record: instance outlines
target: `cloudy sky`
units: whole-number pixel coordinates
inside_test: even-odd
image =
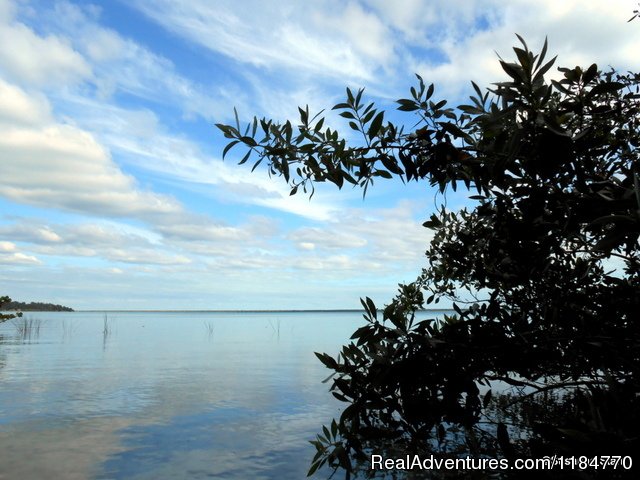
[[[556,1],[379,0],[357,1],[149,0],[61,1],[0,0],[0,288],[0,292],[22,301],[47,301],[84,309],[211,309],[358,308],[360,296],[369,295],[382,305],[394,295],[397,283],[413,280],[422,268],[429,232],[420,226],[434,209],[434,193],[424,185],[404,186],[398,182],[377,183],[363,202],[360,190],[321,188],[311,201],[302,195],[290,198],[284,181],[236,164],[240,151],[221,162],[225,142],[213,123],[232,123],[234,105],[245,122],[254,115],[278,119],[295,118],[298,104],[316,111],[342,101],[345,87],[365,87],[369,98],[392,110],[394,98],[405,97],[417,73],[436,85],[436,96],[454,103],[465,100],[471,79],[484,86],[503,79],[495,54],[511,59],[510,47],[516,44],[514,33],[520,33],[535,50],[548,35],[551,53],[559,55],[559,64],[640,69],[640,22],[627,23],[638,3],[629,1]],[[449,208],[465,204],[464,194],[448,197]],[[394,121],[413,126],[414,118],[390,114]],[[327,121],[347,132],[338,117]]]

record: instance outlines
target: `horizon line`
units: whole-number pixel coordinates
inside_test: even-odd
[[[86,313],[101,312],[174,312],[178,313],[189,312],[195,313],[202,312],[237,313],[270,313],[293,312],[309,313],[318,312],[366,312],[363,309],[336,308],[338,309],[74,309],[73,312],[84,312]],[[452,310],[451,308],[429,308],[416,311],[445,311]],[[378,309],[377,312],[381,312],[385,309]]]

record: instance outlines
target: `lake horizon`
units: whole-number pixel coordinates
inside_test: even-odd
[[[15,310],[1,311],[5,313],[13,313],[20,312],[24,315],[40,313],[220,313],[224,314],[247,313],[348,313],[355,313],[366,314],[365,310],[361,309],[348,309],[343,309],[189,309],[157,309],[75,309],[71,311],[41,310]],[[416,310],[416,313],[426,313],[455,312],[450,308],[428,308],[426,309]],[[376,311],[380,313],[385,310],[381,308]]]
[[[313,354],[317,351],[335,356],[357,328],[365,323],[361,310],[321,311],[144,311],[100,310],[65,312],[25,312],[23,317],[0,324],[0,478],[97,479],[141,479],[199,478],[283,480],[304,478],[315,450],[309,443],[325,424],[338,417],[345,406],[329,393],[330,383],[322,383],[330,373]],[[327,471],[320,471],[313,478],[325,478]],[[19,330],[27,322],[31,330]]]

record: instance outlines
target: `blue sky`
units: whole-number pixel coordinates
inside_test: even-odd
[[[84,309],[210,309],[359,308],[359,297],[369,295],[382,305],[394,295],[398,283],[413,280],[425,263],[423,255],[431,234],[420,225],[434,209],[433,192],[425,184],[377,183],[363,202],[360,190],[321,187],[311,201],[302,195],[290,198],[285,182],[236,163],[239,152],[222,162],[221,155],[225,142],[213,123],[232,123],[234,105],[245,122],[255,115],[278,119],[296,118],[297,106],[309,104],[312,111],[329,108],[343,99],[344,87],[365,87],[369,98],[391,111],[395,98],[405,97],[417,73],[436,85],[436,96],[454,103],[465,100],[471,79],[484,86],[503,78],[495,53],[507,58],[519,32],[535,50],[548,35],[551,54],[559,54],[559,64],[640,69],[640,24],[627,22],[638,3],[627,1],[394,1],[220,1],[200,0],[54,1],[0,0],[0,245],[0,292],[22,301],[47,301]],[[463,192],[448,197],[449,208],[458,208],[467,202]],[[411,126],[414,118],[389,112],[390,119]],[[329,115],[327,123],[348,133],[341,118]]]

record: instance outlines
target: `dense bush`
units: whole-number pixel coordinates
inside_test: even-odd
[[[337,358],[318,353],[319,359],[335,373],[331,392],[346,405],[341,417],[318,435],[311,473],[326,462],[350,475],[372,452],[465,454],[502,456],[579,455],[628,455],[640,450],[638,431],[640,424],[640,171],[638,156],[640,116],[640,75],[590,67],[558,68],[564,78],[549,82],[544,78],[556,59],[546,61],[546,42],[540,54],[533,54],[522,39],[514,62],[499,61],[509,78],[484,91],[475,84],[470,104],[447,109],[445,100],[434,100],[434,85],[426,85],[420,77],[409,98],[398,100],[399,110],[417,114],[419,127],[405,134],[403,127],[385,121],[385,113],[362,101],[363,92],[347,91],[346,101],[334,107],[364,139],[361,145],[351,146],[334,130],[323,128],[324,119],[301,108],[299,125],[254,119],[243,133],[239,126],[217,125],[230,141],[224,153],[237,144],[249,148],[241,163],[252,157],[267,163],[271,174],[282,175],[294,194],[301,190],[313,193],[314,182],[349,183],[367,189],[375,179],[399,177],[404,181],[426,181],[442,193],[463,188],[469,191],[474,205],[453,213],[441,205],[424,225],[436,233],[426,253],[428,264],[416,282],[402,287],[397,297],[381,312],[370,299],[363,300],[367,324],[357,330]],[[443,299],[451,299],[456,313],[439,320],[425,320],[422,309]],[[609,470],[606,479],[622,473]]]

